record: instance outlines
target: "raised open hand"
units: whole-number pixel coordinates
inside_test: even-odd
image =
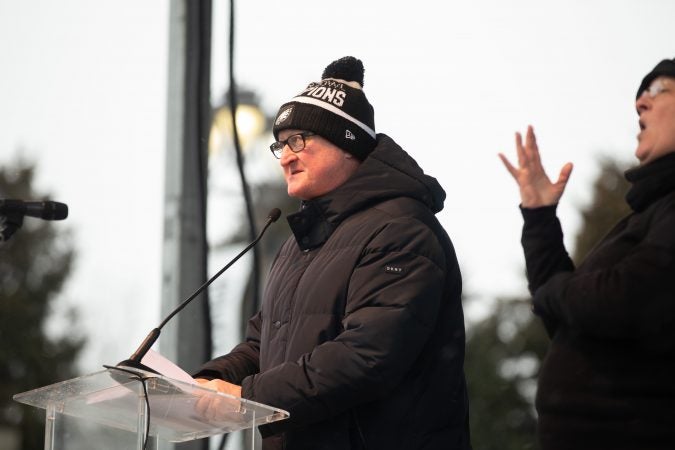
[[[542,166],[534,132],[532,126],[528,126],[524,146],[521,134],[517,131],[515,140],[519,167],[514,167],[503,154],[499,153],[500,158],[519,186],[521,198],[521,205],[526,208],[534,208],[556,204],[562,196],[573,167],[571,162],[566,163],[561,170],[557,181],[552,183]]]

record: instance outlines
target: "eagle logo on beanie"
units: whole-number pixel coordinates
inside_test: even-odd
[[[348,56],[337,60],[328,65],[324,71],[320,82],[312,82],[290,101],[281,106],[272,130],[276,138],[282,129],[295,129],[314,132],[343,150],[352,154],[361,160],[365,159],[375,147],[376,139],[373,108],[363,92],[364,68],[361,60]]]
[[[275,126],[278,126],[286,120],[290,115],[293,109],[293,106],[290,107],[282,111],[278,116],[275,122]]]

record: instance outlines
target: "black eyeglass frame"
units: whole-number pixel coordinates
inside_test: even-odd
[[[297,133],[290,136],[285,140],[281,141],[276,141],[270,145],[270,150],[276,159],[281,159],[282,154],[284,149],[287,144],[291,151],[295,153],[298,153],[304,150],[306,145],[305,138],[316,135],[316,133],[309,131],[304,131],[306,132]],[[300,140],[296,139],[300,136]]]

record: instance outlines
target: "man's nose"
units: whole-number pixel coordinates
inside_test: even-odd
[[[645,89],[636,101],[636,110],[638,114],[639,115],[650,107],[652,99],[649,95],[647,91]]]
[[[285,145],[282,149],[280,161],[280,164],[283,166],[288,164],[296,159],[297,159],[297,157],[296,153],[291,150],[289,146],[290,145]]]

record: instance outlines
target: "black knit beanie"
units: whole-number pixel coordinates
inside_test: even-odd
[[[324,69],[321,81],[311,83],[293,99],[280,107],[273,126],[273,134],[277,140],[279,132],[285,129],[296,129],[314,132],[340,148],[352,154],[361,160],[365,159],[375,147],[376,139],[374,120],[374,111],[363,92],[364,68],[361,61],[351,56],[347,56],[333,62]]]
[[[644,77],[637,92],[636,99],[640,97],[643,91],[646,90],[654,79],[660,76],[666,76],[675,78],[675,58],[670,60],[666,59],[663,60],[656,65],[653,70]]]

